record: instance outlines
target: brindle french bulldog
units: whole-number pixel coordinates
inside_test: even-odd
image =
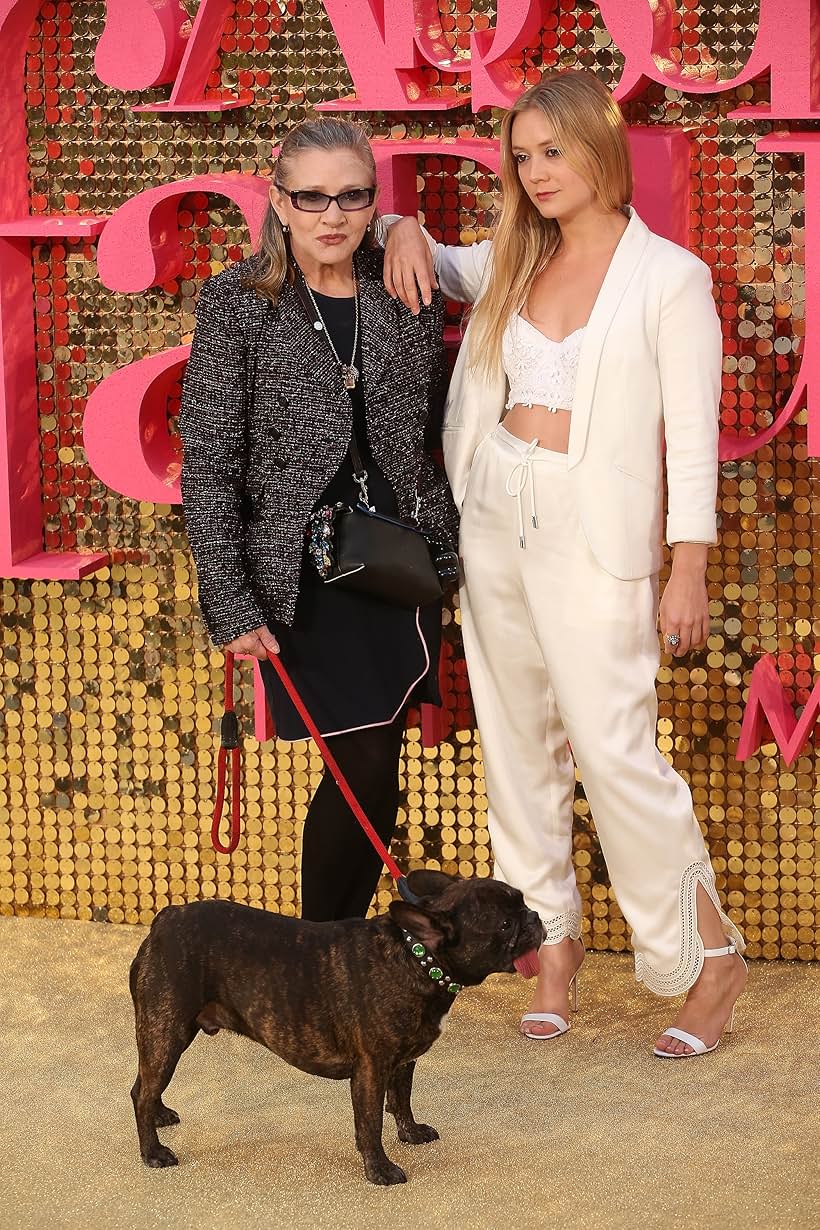
[[[491,973],[535,970],[534,950],[541,944],[543,928],[538,915],[526,907],[521,892],[493,879],[466,880],[427,870],[409,874],[407,883],[421,904],[393,901],[388,912],[373,919],[312,923],[225,901],[205,901],[165,908],[157,915],[130,968],[130,985],[135,1008],[139,1069],[132,1093],[142,1158],[151,1167],[175,1166],[178,1157],[159,1141],[156,1128],[178,1123],[180,1117],[161,1100],[181,1056],[200,1030],[209,1035],[223,1028],[256,1040],[302,1071],[335,1079],[350,1079],[357,1147],[363,1156],[366,1177],[375,1184],[406,1182],[405,1172],[387,1157],[382,1144],[384,1105],[396,1119],[399,1139],[413,1145],[439,1139],[435,1128],[415,1122],[410,1103],[415,1061],[432,1046],[460,987],[478,985]]]

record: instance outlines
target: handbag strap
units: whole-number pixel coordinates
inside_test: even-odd
[[[368,479],[368,474],[363,464],[353,424],[351,422],[351,432],[348,453],[352,465],[354,481],[359,488],[361,500],[365,506],[372,510],[367,483]]]

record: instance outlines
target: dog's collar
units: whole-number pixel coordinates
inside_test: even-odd
[[[434,956],[428,952],[424,945],[418,941],[407,931],[403,930],[404,939],[410,952],[417,960],[429,978],[443,990],[454,996],[458,994],[463,988],[461,984],[451,979]]]

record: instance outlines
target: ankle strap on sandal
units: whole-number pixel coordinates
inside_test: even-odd
[[[716,957],[726,955],[734,955],[737,951],[735,943],[730,941],[726,947],[710,949],[704,949],[703,957]]]

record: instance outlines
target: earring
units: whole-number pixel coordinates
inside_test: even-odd
[[[289,231],[289,226],[287,223],[283,223],[281,224],[283,233],[287,234]]]

